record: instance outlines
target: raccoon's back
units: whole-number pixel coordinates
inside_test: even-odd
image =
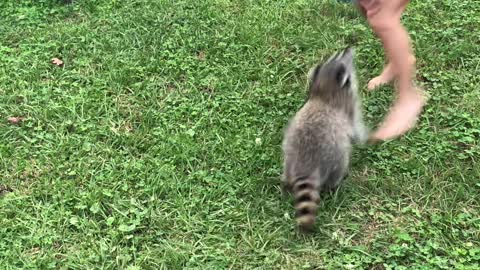
[[[294,156],[308,167],[313,167],[318,166],[318,163],[331,163],[333,160],[343,158],[341,155],[348,155],[350,150],[350,136],[352,128],[346,115],[339,111],[321,104],[314,104],[307,102],[304,107],[300,110],[290,122],[285,135],[284,148],[285,154]]]
[[[315,102],[309,101],[302,107],[291,121],[289,129],[297,134],[297,136],[313,136],[318,139],[320,144],[325,138],[328,141],[334,140],[339,141],[347,140],[352,131],[352,127],[347,115],[341,111],[321,102]],[[310,134],[311,131],[314,134]]]

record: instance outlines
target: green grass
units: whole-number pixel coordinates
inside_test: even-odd
[[[0,233],[0,269],[395,269],[480,269],[480,108],[480,5],[478,1],[456,0],[412,1],[403,19],[414,40],[418,66],[418,78],[432,97],[417,127],[402,138],[381,145],[355,148],[351,175],[337,193],[323,197],[315,233],[304,236],[295,230],[291,200],[280,192],[282,129],[305,99],[305,72],[319,59],[347,45],[355,45],[362,91],[368,79],[380,72],[384,60],[381,45],[352,5],[323,1],[304,0],[286,1],[247,0],[171,1],[136,1],[94,0],[65,5],[55,0],[0,1]],[[367,123],[374,128],[385,114],[392,99],[391,85],[374,92],[362,92]],[[55,56],[65,61],[62,68],[49,63]],[[8,123],[8,117],[25,117],[19,125]]]

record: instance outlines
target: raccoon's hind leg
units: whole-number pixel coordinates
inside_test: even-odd
[[[324,191],[333,191],[338,188],[338,187],[342,182],[348,175],[348,159],[345,159],[343,163],[333,169],[329,174],[325,182],[325,184],[323,188]]]
[[[292,161],[292,160],[293,159],[288,156],[286,156],[283,163],[283,172],[281,176],[281,188],[283,193],[289,193],[291,192],[293,188],[292,184],[292,175],[291,177],[292,171],[291,172],[293,166]]]
[[[290,181],[285,172],[281,175],[281,180],[280,185],[282,193],[287,194],[291,192],[292,190],[292,184],[291,186]]]

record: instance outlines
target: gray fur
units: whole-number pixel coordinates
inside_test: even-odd
[[[364,124],[361,109],[361,101],[358,94],[356,73],[353,61],[354,55],[353,49],[348,48],[333,55],[325,62],[316,66],[310,70],[308,78],[309,86],[309,96],[307,102],[290,121],[285,131],[284,140],[282,145],[284,157],[283,183],[285,188],[293,193],[298,225],[305,230],[310,230],[314,224],[319,201],[319,191],[337,188],[348,172],[352,143],[362,144],[367,140],[368,131]]]

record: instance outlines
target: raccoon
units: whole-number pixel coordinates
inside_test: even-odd
[[[304,105],[289,122],[285,131],[282,147],[284,163],[283,168],[282,182],[285,189],[293,194],[297,224],[303,231],[309,231],[313,228],[320,198],[319,193],[323,190],[331,190],[336,188],[347,175],[349,166],[352,144],[362,144],[366,142],[369,132],[363,121],[360,98],[358,94],[356,73],[354,63],[354,49],[349,47],[338,52],[322,63],[318,64],[310,70],[308,78],[308,98]]]

